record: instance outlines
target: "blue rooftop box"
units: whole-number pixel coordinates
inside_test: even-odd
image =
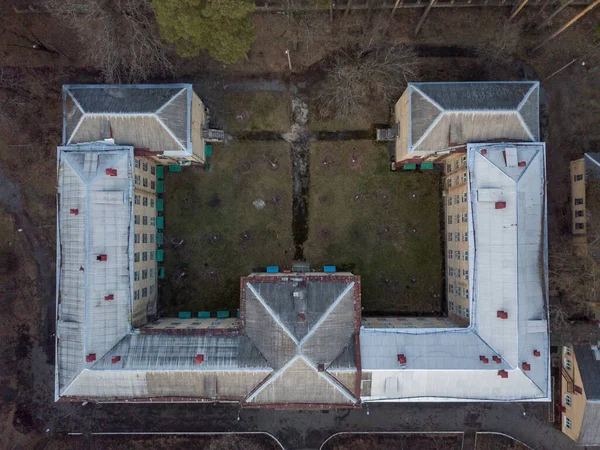
[[[328,265],[330,266],[325,266],[323,267],[323,271],[326,273],[335,273],[336,271],[336,266]]]
[[[279,267],[277,266],[267,266],[266,271],[268,273],[278,273],[279,271]]]

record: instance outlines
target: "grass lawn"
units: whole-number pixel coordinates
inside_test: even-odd
[[[309,236],[304,248],[305,259],[315,267],[329,263],[362,275],[362,304],[366,312],[397,313],[419,312],[424,313],[439,312],[442,289],[442,263],[440,221],[440,173],[391,173],[387,147],[367,141],[347,141],[343,142],[318,142],[311,144],[309,203]]]
[[[231,91],[224,94],[223,99],[219,104],[219,113],[223,118],[224,128],[227,133],[233,134],[250,131],[266,131],[285,132],[289,131],[292,123],[291,110],[291,95],[288,91],[278,92],[258,91],[254,92],[236,91]]]
[[[291,167],[289,143],[281,142],[237,142],[229,146],[214,145],[210,173],[198,168],[185,168],[179,173],[165,172],[165,274],[159,303],[162,316],[173,316],[182,310],[236,310],[239,306],[240,277],[247,275],[255,268],[271,265],[290,266],[293,257]],[[257,210],[252,203],[259,198],[267,202],[263,210]],[[180,247],[174,247],[182,238],[185,242]]]
[[[372,100],[367,108],[367,112],[361,115],[345,118],[338,118],[331,112],[324,118],[319,112],[320,107],[318,102],[313,101],[309,103],[309,119],[308,126],[311,131],[337,131],[360,130],[367,130],[372,128],[374,124],[385,124],[389,122],[390,108],[385,102]]]

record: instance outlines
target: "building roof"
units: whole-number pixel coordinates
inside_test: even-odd
[[[539,82],[468,82],[466,83],[409,83],[407,88],[409,113],[408,152],[430,153],[445,150],[451,146],[462,145],[473,142],[484,142],[495,139],[522,141],[539,141]]]
[[[192,84],[166,84],[163,85],[63,85],[63,144],[67,145],[113,139],[118,144],[127,145],[162,153],[168,156],[187,156],[192,154],[191,125]]]
[[[583,344],[581,345],[575,345],[574,348],[576,358],[586,397],[587,400],[600,400],[600,352],[598,349],[598,345]]]
[[[493,401],[538,400],[546,401],[550,398],[549,377],[549,354],[547,296],[547,261],[545,187],[545,147],[543,143],[468,144],[467,151],[469,174],[469,282],[471,322],[468,328],[416,329],[361,329],[362,371],[372,373],[371,393],[367,400],[429,401],[436,400],[489,400]],[[497,317],[497,311],[507,312],[507,320]],[[498,376],[498,370],[507,371],[508,379]],[[400,363],[396,355],[404,355],[406,363]],[[530,365],[530,370],[524,370],[523,362]],[[535,357],[533,351],[538,350],[542,356]],[[481,356],[487,358],[487,363],[481,360]]]
[[[358,373],[354,341],[358,338],[360,319],[359,279],[351,274],[321,275],[296,274],[291,276],[271,276],[253,275],[242,280],[242,296],[241,309],[245,333],[275,370],[245,401],[250,404],[274,403],[279,404],[351,404],[359,402],[354,389],[349,389],[328,372],[329,367],[348,349],[355,350],[344,354],[344,369]]]
[[[600,235],[600,153],[586,153],[584,156],[585,178],[585,195],[586,231],[589,254],[597,260],[600,259],[600,244],[598,238]]]

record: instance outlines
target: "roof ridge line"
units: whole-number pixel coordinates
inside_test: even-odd
[[[538,81],[536,85],[535,81],[532,86],[525,95],[523,99],[521,101],[517,106],[516,110],[519,112],[533,92],[537,88],[539,87],[539,83]]]
[[[320,326],[327,318],[331,313],[339,304],[341,301],[355,285],[355,281],[351,281],[346,287],[338,296],[334,301],[322,315],[312,328],[297,345],[302,346],[316,331]]]
[[[273,309],[269,306],[266,303],[262,297],[254,288],[250,282],[247,282],[247,285],[253,294],[257,299],[263,306],[275,321],[295,343],[298,347],[300,343],[296,338],[279,318]]]
[[[445,112],[446,110],[445,108],[441,106],[438,102],[433,99],[429,95],[424,93],[423,91],[413,84],[412,83],[411,87],[418,92],[428,101],[434,106],[438,108],[441,112]]]
[[[252,392],[246,397],[245,401],[248,402],[252,401],[255,397],[278,378],[297,360],[303,356],[299,353],[298,353],[292,358],[283,366],[274,373],[272,371],[270,376]]]
[[[331,385],[339,391],[347,398],[352,402],[356,402],[357,398],[348,391],[346,387],[341,384],[336,378],[331,375],[326,371],[319,371],[317,367],[314,366],[314,364],[301,354],[300,356],[301,359],[320,376]]]
[[[187,91],[187,87],[183,87],[181,90],[176,93],[166,102],[155,111],[154,114],[158,115],[164,108],[172,103],[178,96]]]
[[[187,148],[183,146],[179,140],[175,135],[170,129],[156,113],[152,114],[168,133],[175,141],[183,151],[187,152],[188,150]],[[188,116],[187,120],[191,120],[190,116],[189,118]]]

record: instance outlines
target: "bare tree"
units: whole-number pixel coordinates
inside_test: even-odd
[[[517,22],[510,22],[504,25],[504,26],[499,34],[495,34],[486,38],[476,47],[475,51],[479,57],[489,62],[495,63],[496,62],[510,61],[517,50],[517,47],[521,39],[521,29]]]
[[[418,60],[412,48],[405,46],[393,46],[388,48],[378,47],[367,50],[358,50],[354,54],[342,53],[338,54],[326,70],[327,74],[326,80],[317,99],[322,102],[324,107],[333,111],[337,117],[342,118],[361,115],[365,113],[366,103],[369,99],[375,96],[386,102],[396,98],[409,80],[416,77],[418,69]]]
[[[100,69],[106,82],[133,82],[142,81],[153,75],[165,75],[171,72],[172,68],[165,49],[161,44],[153,18],[153,13],[148,0],[46,0],[46,8],[52,14],[65,20],[72,25],[81,40],[85,42],[87,55],[92,63]]]

